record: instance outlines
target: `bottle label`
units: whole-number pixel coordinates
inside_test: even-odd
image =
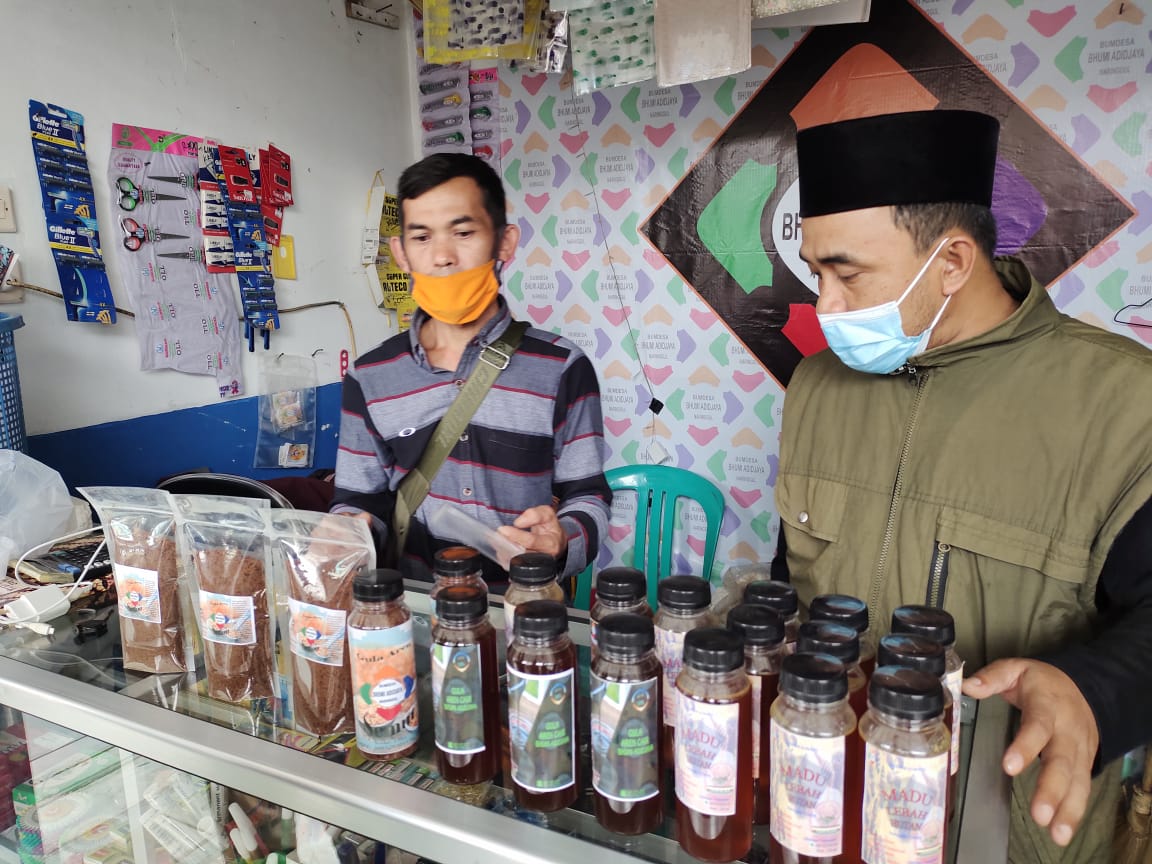
[[[608,799],[625,802],[641,801],[654,797],[660,793],[659,758],[659,726],[658,677],[639,682],[620,682],[608,681],[594,674],[590,675],[592,784],[595,790]]]
[[[952,715],[952,726],[951,747],[950,774],[955,775],[959,766],[961,729],[963,664],[961,664],[960,668],[952,672],[947,673],[945,677],[945,683],[953,698]]]
[[[118,599],[118,613],[121,617],[156,624],[161,623],[158,571],[117,564],[113,564],[113,570]]]
[[[912,757],[893,754],[868,744],[865,755],[862,859],[869,864],[940,864],[943,860],[947,778],[948,774],[948,752],[932,757]]]
[[[576,734],[573,693],[574,670],[548,675],[524,674],[508,666],[508,702],[512,777],[517,784],[531,791],[553,791],[574,786]]]
[[[736,813],[736,800],[739,730],[739,703],[709,703],[697,701],[674,689],[678,704],[675,745],[675,772],[677,797],[686,808],[708,815],[729,816]]]
[[[289,630],[290,646],[292,653],[310,662],[333,666],[343,666],[347,615],[345,611],[318,606],[302,602],[290,597],[288,601],[289,611]]]
[[[417,741],[419,731],[416,692],[416,672],[411,619],[400,625],[386,629],[365,629],[349,627],[348,634],[356,727],[357,745],[362,752],[374,755],[385,755],[406,749]]]
[[[483,707],[483,682],[479,644],[450,646],[436,643],[431,648],[431,676],[436,747],[446,752],[461,754],[479,753],[485,750]]]
[[[841,854],[843,842],[845,762],[845,737],[815,737],[796,734],[770,721],[771,764],[770,769],[771,834],[781,846],[799,855],[830,859]]]
[[[664,724],[674,728],[678,725],[677,720],[678,699],[676,685],[676,681],[683,665],[683,649],[686,633],[655,628],[655,653],[662,666],[664,675],[663,700]]]
[[[251,645],[256,643],[256,633],[253,597],[248,595],[236,596],[220,594],[199,590],[199,614],[201,635],[205,640],[230,645]]]

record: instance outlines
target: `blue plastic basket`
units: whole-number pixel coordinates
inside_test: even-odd
[[[12,449],[27,453],[27,443],[13,331],[25,325],[21,316],[0,314],[0,449]]]

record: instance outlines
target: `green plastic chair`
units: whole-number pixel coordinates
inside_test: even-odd
[[[657,581],[673,574],[673,535],[675,530],[678,498],[688,498],[698,503],[706,516],[706,533],[702,576],[709,578],[713,567],[725,505],[722,493],[712,482],[686,469],[659,465],[632,465],[608,470],[604,473],[612,491],[634,491],[637,495],[637,507],[632,565],[646,574],[649,605],[655,610],[657,603]],[[589,610],[594,562],[578,576],[575,602],[576,608]]]

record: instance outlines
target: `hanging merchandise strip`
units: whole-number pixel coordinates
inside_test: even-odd
[[[424,8],[426,20],[426,59],[433,63],[448,63],[478,59],[530,59],[533,54],[536,31],[539,25],[543,0],[427,0]]]
[[[468,63],[441,65],[427,62],[425,58],[424,21],[420,14],[413,12],[416,43],[417,85],[420,110],[422,155],[447,152],[472,153],[471,129],[468,114],[470,107]]]
[[[599,89],[644,81],[655,76],[654,28],[654,0],[608,0],[589,8],[570,11],[570,30],[576,93],[584,95]]]
[[[733,75],[748,69],[751,64],[751,10],[748,0],[715,0],[705,5],[695,0],[660,0],[655,9],[656,80],[660,87],[668,87]]]
[[[481,67],[477,62],[469,72],[469,91],[470,107],[468,112],[473,154],[487,162],[499,174],[500,165],[499,71],[496,66]]]
[[[111,324],[116,321],[116,310],[101,250],[91,176],[88,169],[82,115],[58,106],[29,100],[29,119],[34,156],[41,187],[49,243],[58,272],[68,320]]]
[[[200,137],[117,123],[112,125],[112,143],[107,176],[112,195],[111,210],[119,217],[123,243],[114,245],[131,308],[135,311],[142,370],[170,369],[215,377],[221,399],[243,394],[238,313],[227,275],[209,272],[201,250],[203,240],[201,226],[206,217],[195,185]]]

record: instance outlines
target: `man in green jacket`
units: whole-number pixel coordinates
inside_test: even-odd
[[[914,603],[943,606],[957,619],[957,650],[975,672],[963,691],[978,700],[999,693],[1021,711],[1019,730],[1003,757],[1003,769],[1014,777],[1011,862],[1108,862],[1119,790],[1117,756],[1152,737],[1152,354],[1135,342],[1063,316],[1020,261],[994,258],[996,226],[990,210],[999,126],[995,119],[973,112],[938,110],[855,119],[802,130],[797,139],[804,258],[817,282],[817,315],[831,349],[803,360],[791,381],[784,408],[776,498],[783,530],[774,573],[790,577],[805,604],[817,593],[847,593],[867,600],[874,631],[885,632],[895,606]]]

